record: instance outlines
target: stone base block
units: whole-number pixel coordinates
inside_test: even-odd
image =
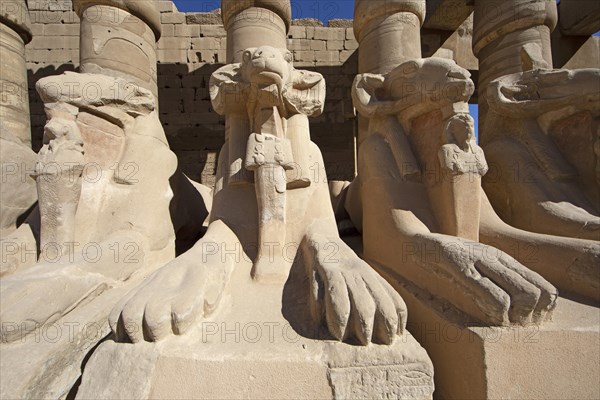
[[[600,399],[600,310],[597,306],[585,304],[561,297],[558,302],[551,321],[547,321],[540,326],[532,325],[500,328],[496,327],[483,327],[471,324],[458,312],[434,301],[429,293],[424,293],[396,276],[384,274],[404,298],[409,311],[408,329],[427,351],[432,360],[435,370],[436,398],[443,399],[568,399]]]
[[[372,344],[366,347],[323,339],[323,328],[313,330],[303,315],[308,308],[304,297],[298,295],[295,285],[270,285],[251,282],[249,268],[236,277],[231,286],[235,288],[212,319],[201,321],[183,336],[172,336],[157,343],[124,344],[107,341],[94,352],[85,367],[81,385],[77,393],[77,399],[252,399],[289,399],[312,398],[327,399],[375,398],[431,399],[433,391],[433,369],[427,354],[409,333],[399,336],[391,346]]]
[[[378,345],[360,349],[347,345],[330,343],[318,344],[299,337],[284,351],[276,346],[269,352],[266,347],[248,345],[244,351],[215,351],[215,346],[209,343],[183,344],[173,340],[163,344],[119,344],[112,341],[103,343],[94,353],[87,365],[77,399],[305,399],[384,399],[391,398],[414,399],[431,399],[433,390],[432,369],[422,348],[417,354],[410,350],[417,342],[409,334],[387,350]],[[238,335],[253,334],[260,331],[254,326],[250,329],[241,328]],[[227,333],[233,340],[234,328]]]

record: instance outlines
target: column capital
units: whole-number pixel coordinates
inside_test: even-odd
[[[418,17],[421,27],[424,21],[426,12],[426,5],[425,0],[355,0],[354,21],[354,30],[357,40],[360,40],[362,30],[372,22],[380,18],[402,12],[414,13]]]
[[[139,18],[151,28],[154,33],[156,41],[161,38],[161,28],[160,13],[157,6],[156,0],[73,0],[74,8],[80,18],[86,9],[93,6],[110,6],[124,10]]]
[[[20,35],[26,45],[28,43],[32,40],[32,32],[30,26],[31,22],[30,21],[29,11],[25,0],[0,0],[0,23],[8,26]]]
[[[558,18],[556,0],[478,0],[475,4],[474,19],[473,50],[476,57],[482,49],[492,42],[499,38],[516,31],[524,30],[538,26],[546,25],[552,32],[556,26]]]
[[[252,7],[268,9],[278,15],[284,22],[288,31],[291,24],[291,7],[290,0],[221,0],[221,6],[222,16],[225,28],[227,29],[229,23],[236,15],[245,10]]]

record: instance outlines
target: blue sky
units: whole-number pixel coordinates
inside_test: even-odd
[[[293,18],[315,18],[326,22],[331,19],[343,18],[344,19],[351,19],[353,15],[354,0],[291,0]],[[199,11],[203,12],[210,11],[220,6],[220,0],[173,0],[181,12],[194,11]]]
[[[319,19],[326,24],[329,19],[353,19],[353,14],[354,0],[291,0],[293,18],[314,18]],[[179,10],[183,12],[197,11],[202,12],[208,12],[220,7],[220,0],[173,0]],[[600,32],[596,32],[595,36],[600,36]]]

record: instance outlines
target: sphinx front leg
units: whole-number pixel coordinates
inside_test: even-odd
[[[505,252],[532,270],[540,274],[560,290],[581,295],[596,301],[600,301],[600,244],[596,241],[547,235],[522,230],[509,226],[499,218],[493,209],[485,193],[482,190],[482,201],[480,234],[481,242],[495,247]]]
[[[378,274],[365,262],[358,257],[339,237],[327,237],[313,230],[306,235],[300,247],[304,264],[311,283],[310,303],[312,316],[316,321],[325,323],[331,335],[338,340],[356,339],[363,345],[373,342],[391,344],[396,336],[404,331],[407,319],[406,306],[399,294]]]
[[[74,265],[60,266],[49,263],[42,263],[0,281],[0,296],[2,300],[0,304],[0,338],[3,343],[17,341],[48,324],[55,322],[75,308],[80,304],[98,296],[108,289],[114,283],[99,274],[90,273]]]
[[[392,278],[399,277],[428,292],[435,298],[452,305],[475,320],[492,325],[520,324],[543,320],[554,307],[557,290],[538,274],[529,270],[507,254],[493,247],[458,237],[432,233],[417,217],[422,211],[411,211],[402,206],[402,199],[407,191],[406,187],[402,188],[395,179],[387,182],[380,181],[377,186],[370,189],[371,195],[378,200],[378,210],[367,201],[366,206],[371,208],[369,219],[364,221],[365,261]],[[413,186],[413,193],[419,189]]]
[[[523,230],[552,235],[593,240],[600,238],[600,218],[576,185],[569,182],[569,177],[550,179],[526,149],[521,144],[511,140],[498,140],[486,146],[485,151],[491,169],[483,181],[483,187],[491,203],[505,222]],[[559,171],[551,172],[557,175]]]
[[[138,287],[125,296],[113,309],[109,318],[109,323],[118,340],[136,342],[161,340],[171,334],[182,335],[198,320],[213,313],[219,304],[236,263],[236,257],[226,254],[226,249],[242,249],[238,238],[224,222],[218,220],[211,223],[205,236],[191,249],[157,271]]]
[[[540,276],[524,267],[508,255],[492,247],[471,240],[431,232],[436,228],[436,220],[430,207],[427,189],[423,183],[410,181],[388,172],[395,163],[390,150],[382,137],[372,136],[363,143],[360,156],[363,162],[362,179],[363,224],[365,259],[377,269],[391,277],[399,277],[428,292],[434,297],[452,305],[474,319],[492,325],[505,325],[542,319],[553,309],[557,291]]]
[[[6,342],[17,340],[34,331],[58,320],[83,303],[89,302],[108,290],[127,280],[137,271],[147,269],[158,261],[152,259],[147,240],[140,234],[132,232],[117,232],[111,236],[109,240],[99,243],[92,242],[78,245],[74,243],[52,243],[41,253],[37,264],[5,278],[0,281],[0,316],[2,340]]]

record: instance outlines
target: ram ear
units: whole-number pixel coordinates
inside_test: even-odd
[[[240,72],[241,68],[241,64],[229,64],[215,71],[211,76],[209,84],[209,91],[213,108],[218,114],[223,115],[232,112],[239,112],[243,111],[246,103],[245,99],[247,84],[241,83],[241,76]]]
[[[378,99],[377,94],[379,90],[383,88],[386,80],[385,76],[378,74],[358,74],[354,81],[352,91],[352,95],[354,106],[360,114],[366,117],[370,117],[377,113],[388,113],[393,106],[394,102],[382,100]]]
[[[323,111],[325,101],[326,89],[325,81],[322,75],[315,72],[300,70],[293,70],[291,82],[286,89],[284,99],[286,103],[288,110],[294,113],[299,113],[304,114],[310,117],[315,117],[321,114]]]

